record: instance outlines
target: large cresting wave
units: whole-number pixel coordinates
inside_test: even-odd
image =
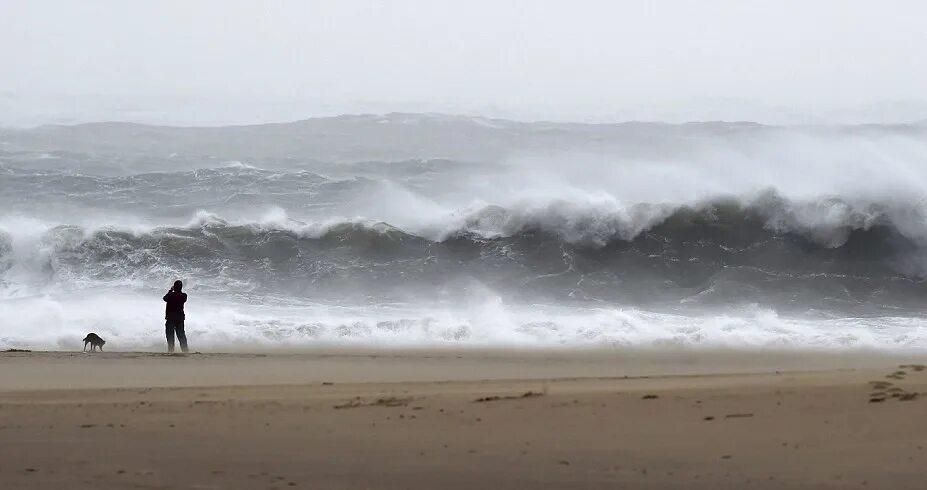
[[[32,223],[32,237],[0,222],[0,269],[6,289],[28,294],[53,285],[63,289],[130,284],[159,285],[182,276],[205,288],[238,293],[261,292],[328,300],[377,297],[383,300],[435,300],[474,281],[505,291],[508,298],[522,300],[629,302],[633,304],[673,304],[712,305],[755,302],[790,309],[838,307],[858,311],[918,307],[924,290],[924,247],[921,208],[879,204],[855,205],[836,199],[794,204],[768,191],[744,203],[730,198],[680,206],[639,204],[611,213],[558,201],[539,209],[510,210],[493,205],[412,231],[361,218],[310,223],[291,219],[279,209],[254,222],[234,222],[203,212],[183,226],[157,226],[137,229]]]

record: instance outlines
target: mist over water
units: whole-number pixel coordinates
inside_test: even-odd
[[[196,348],[221,348],[254,342],[270,346],[349,345],[395,347],[442,345],[522,347],[651,346],[924,349],[927,345],[927,322],[923,321],[927,256],[927,125],[895,125],[778,127],[744,123],[590,125],[518,122],[428,114],[394,114],[316,119],[288,124],[218,128],[171,128],[115,123],[0,131],[0,346],[70,349],[89,330],[101,334],[114,349],[161,348],[164,293],[175,278],[183,279],[189,294],[187,330]]]

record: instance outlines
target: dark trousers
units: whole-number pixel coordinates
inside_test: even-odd
[[[188,348],[187,341],[184,329],[184,319],[167,319],[165,325],[166,337],[168,345],[168,352],[173,353],[175,349],[175,332],[177,338],[179,341],[182,352],[188,352]]]

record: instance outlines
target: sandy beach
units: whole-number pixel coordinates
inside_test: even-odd
[[[105,488],[311,488],[315,489],[558,488],[923,488],[927,425],[923,421],[927,373],[914,360],[883,356],[713,352],[610,352],[538,353],[411,351],[385,355],[368,352],[330,352],[169,356],[144,353],[2,353],[0,363],[0,489]]]

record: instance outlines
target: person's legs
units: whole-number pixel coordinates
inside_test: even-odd
[[[179,341],[182,352],[186,353],[188,350],[187,339],[185,335],[184,324],[184,320],[180,320],[175,323],[175,329],[177,337]]]
[[[168,352],[173,354],[174,350],[174,343],[175,345],[174,336],[174,325],[171,320],[167,320],[165,324],[165,330],[168,347]]]

